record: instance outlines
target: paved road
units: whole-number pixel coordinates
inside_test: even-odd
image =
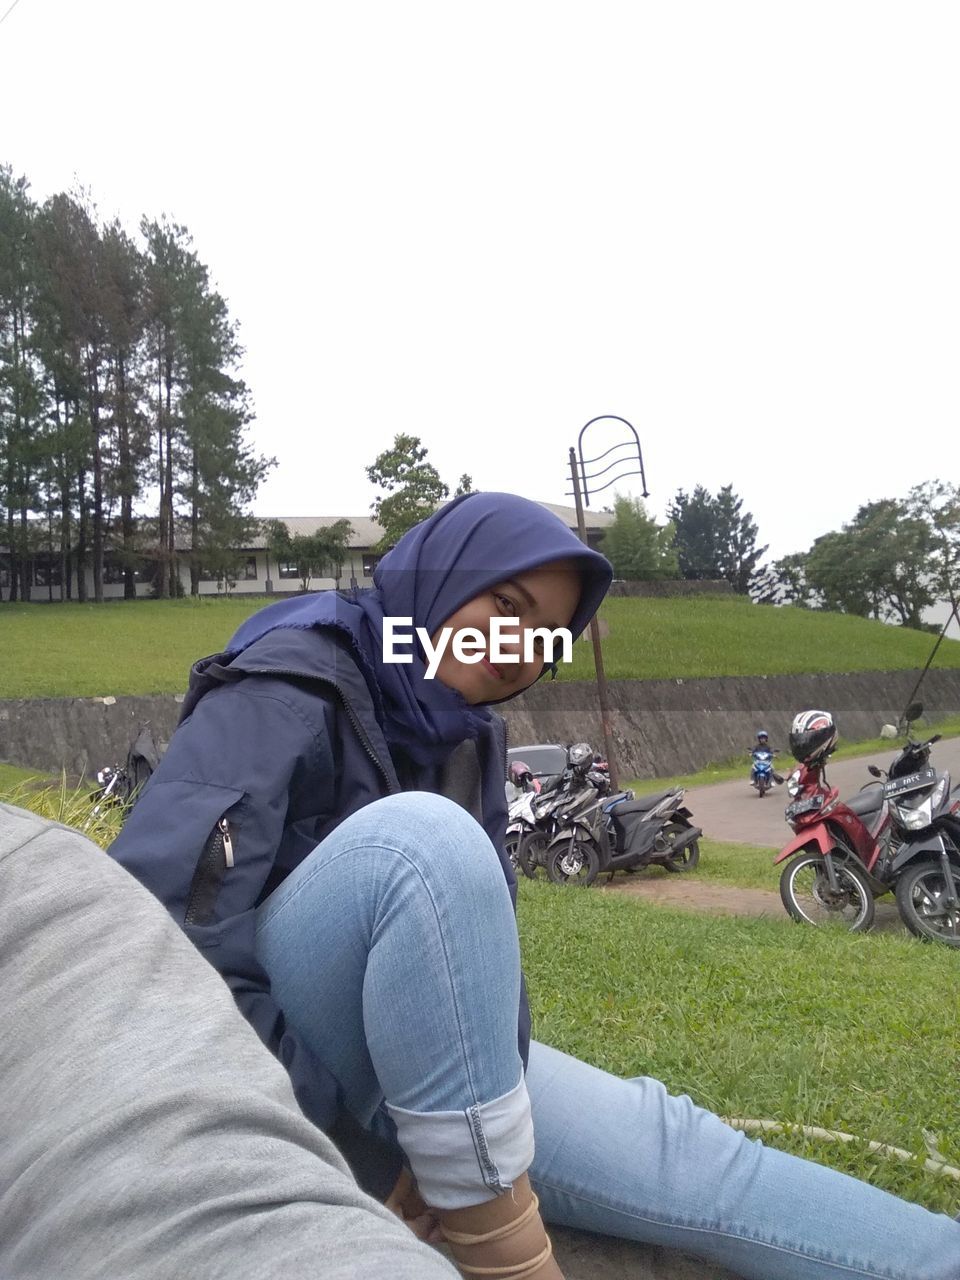
[[[775,788],[761,800],[747,780],[748,767],[745,763],[743,780],[689,788],[685,801],[707,837],[721,840],[748,843],[777,848],[781,847],[792,834],[783,817],[783,810],[789,799],[785,786]],[[870,762],[886,768],[896,752],[892,750],[870,756],[836,762],[827,766],[827,776],[830,783],[839,787],[842,798],[850,796],[869,780],[867,766]],[[955,785],[960,783],[960,737],[938,743],[933,749],[931,761],[939,769],[948,769]],[[785,775],[789,772],[790,757],[777,756],[776,763],[779,771]]]

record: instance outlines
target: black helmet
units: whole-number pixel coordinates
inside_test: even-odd
[[[570,746],[568,750],[568,761],[571,768],[582,770],[593,765],[593,750],[589,743],[581,742]]]
[[[809,710],[798,714],[793,721],[789,737],[789,747],[795,759],[802,763],[810,764],[824,759],[836,746],[838,735],[837,729],[831,713],[821,710]]]

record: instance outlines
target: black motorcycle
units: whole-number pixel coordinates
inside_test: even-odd
[[[525,829],[520,832],[516,849],[515,866],[529,878],[535,878],[540,867],[544,866],[546,853],[558,831],[577,813],[592,806],[599,797],[609,794],[609,772],[596,759],[588,743],[574,743],[567,750],[567,764],[555,786],[530,799],[526,811],[528,819]],[[508,840],[515,835],[512,830],[508,830]]]
[[[908,740],[886,773],[872,765],[868,769],[875,778],[885,778],[881,792],[890,814],[892,831],[883,866],[877,869],[887,889],[893,885],[898,910],[908,930],[923,940],[940,942],[953,947],[960,947],[960,799],[951,797],[951,775],[930,765],[930,749],[942,736],[938,734],[923,742]],[[917,719],[919,710],[908,719]]]
[[[545,860],[548,877],[555,883],[586,887],[593,883],[601,872],[608,872],[610,880],[616,871],[633,871],[649,865],[662,865],[670,872],[684,872],[698,866],[700,829],[693,825],[691,812],[682,805],[685,790],[679,787],[635,800],[628,794],[598,798],[590,807],[570,816],[548,847]]]

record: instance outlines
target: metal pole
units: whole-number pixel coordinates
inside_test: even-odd
[[[609,704],[608,692],[603,662],[598,621],[596,615],[590,621],[590,631],[593,649],[598,697],[606,758],[608,763],[611,789],[615,791],[619,789],[619,783],[612,731],[612,716]],[[578,471],[576,450],[571,446],[569,456],[580,540],[586,545],[588,544]]]
[[[900,722],[903,723],[905,718],[905,712],[919,690],[922,683],[951,622],[955,617],[960,624],[960,616],[958,616],[958,604],[955,602],[949,615],[942,629],[923,669],[906,703]]]

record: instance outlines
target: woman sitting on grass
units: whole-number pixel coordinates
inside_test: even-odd
[[[537,627],[584,629],[610,584],[611,567],[541,506],[509,494],[475,494],[456,500],[405,535],[377,567],[374,589],[347,596],[325,591],[271,605],[242,625],[226,652],[195,664],[180,727],[111,853],[157,894],[232,988],[239,1006],[289,1072],[304,1112],[338,1141],[362,1183],[393,1205],[419,1233],[447,1240],[465,1275],[553,1280],[560,1275],[541,1220],[686,1250],[758,1280],[820,1280],[861,1277],[955,1280],[960,1273],[960,1225],[833,1171],[763,1147],[649,1078],[624,1081],[530,1039],[514,912],[515,882],[505,855],[505,744],[502,720],[485,708],[520,694],[546,670],[539,652],[513,663],[466,662],[447,646],[431,680],[422,649],[436,646],[441,628],[476,628],[488,640],[496,618],[518,618],[520,639]],[[408,664],[384,661],[385,619],[400,617],[425,630]]]

